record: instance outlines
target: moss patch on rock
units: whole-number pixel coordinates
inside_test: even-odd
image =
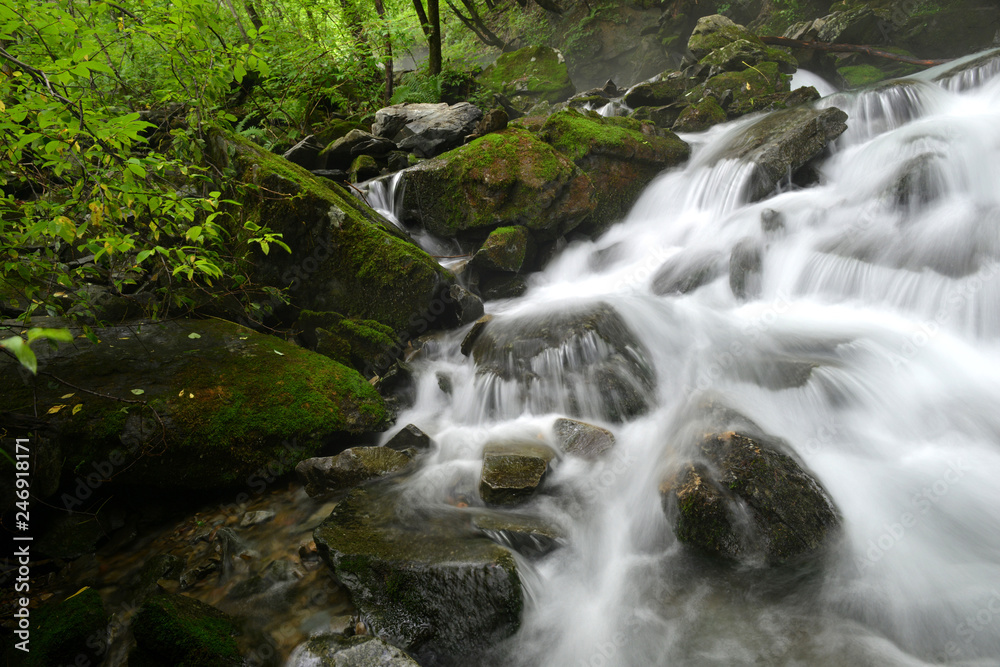
[[[336,311],[352,317],[377,321],[397,331],[406,331],[454,280],[454,276],[383,218],[335,184],[317,178],[308,172],[236,136],[227,135],[226,141],[235,149],[238,169],[245,181],[261,186],[261,197],[245,204],[252,218],[280,234],[292,250],[291,255],[275,250],[268,255],[258,254],[255,259],[258,279],[264,284],[289,288],[293,306],[319,311]]]
[[[679,116],[673,127],[674,131],[685,132],[697,132],[705,130],[712,126],[726,121],[728,116],[713,97],[707,97],[699,102],[688,106]]]
[[[595,113],[567,109],[551,116],[542,127],[539,136],[569,158],[589,175],[597,191],[597,206],[583,230],[596,235],[625,215],[646,185],[660,172],[685,161],[690,155],[690,147],[670,131],[657,131],[651,123],[643,123],[632,118],[602,117]]]
[[[138,667],[228,667],[237,667],[244,664],[234,637],[239,632],[232,619],[226,614],[212,606],[182,595],[164,594],[151,599],[143,605],[132,624],[132,629],[137,646],[129,656],[129,664]]]
[[[102,638],[109,619],[101,599],[95,590],[88,588],[81,592],[58,602],[54,601],[31,612],[31,623],[30,652],[25,654],[10,647],[6,651],[11,664],[19,664],[25,667],[47,667],[77,664],[78,655],[99,660],[94,648],[97,644],[93,639]]]
[[[486,68],[477,81],[482,85],[496,90],[505,95],[523,95],[537,101],[554,103],[564,101],[576,91],[570,79],[566,65],[559,53],[547,46],[532,46],[499,56],[495,63]]]
[[[221,489],[245,483],[249,475],[268,469],[267,476],[288,472],[300,460],[314,455],[323,445],[346,433],[360,433],[383,428],[389,417],[381,397],[356,371],[285,341],[221,320],[176,320],[171,322],[96,330],[101,341],[97,346],[82,338],[56,352],[39,348],[39,356],[53,373],[80,387],[132,401],[145,400],[148,407],[79,394],[74,398],[82,407],[74,414],[70,406],[48,417],[57,435],[64,457],[64,470],[83,476],[94,473],[93,464],[112,464],[115,482],[157,488]],[[0,360],[0,378],[17,389],[11,395],[13,409],[31,410],[32,388],[17,381],[16,363]],[[35,390],[40,407],[69,403],[64,386],[38,381]],[[151,408],[157,411],[163,425],[154,417]]]
[[[492,231],[471,261],[472,266],[480,270],[519,273],[534,256],[534,242],[529,231],[525,227],[519,226],[500,227]]]
[[[553,239],[573,229],[594,210],[596,201],[591,180],[564,156],[525,130],[509,128],[504,131],[488,134],[464,146],[427,161],[405,172],[404,207],[409,215],[425,225],[433,233],[446,237],[469,236],[482,238],[497,227],[520,225],[530,229],[538,239]]]

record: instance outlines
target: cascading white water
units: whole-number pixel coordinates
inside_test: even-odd
[[[551,313],[582,303],[611,303],[646,349],[657,380],[650,412],[621,423],[605,423],[584,405],[582,417],[614,431],[618,445],[596,464],[568,457],[559,462],[531,510],[557,523],[567,535],[563,546],[542,559],[519,562],[528,600],[521,631],[504,646],[497,664],[524,666],[1000,664],[1000,121],[1000,79],[995,68],[981,68],[978,77],[900,83],[867,92],[833,95],[820,102],[849,112],[849,129],[820,168],[820,185],[784,192],[752,205],[741,198],[751,166],[713,158],[752,118],[686,137],[695,151],[684,170],[664,174],[648,188],[627,219],[596,241],[573,244],[531,280],[527,295],[486,305],[499,318]],[[825,487],[844,517],[843,540],[813,572],[762,570],[709,564],[678,545],[660,507],[657,484],[677,452],[692,408],[708,397],[721,401],[785,441]],[[532,402],[503,383],[480,375],[459,349],[464,330],[429,347],[419,363],[417,403],[399,421],[414,423],[434,437],[440,448],[407,488],[413,504],[439,505],[456,488],[475,488],[485,441],[544,433],[559,414],[533,411],[567,405],[561,398],[598,388],[544,385],[549,400]],[[667,258],[680,254],[718,252],[724,257],[747,236],[764,246],[759,297],[736,300],[724,275],[686,295],[654,296],[649,279]],[[774,383],[761,380],[786,360],[812,367],[803,383]],[[782,219],[783,226],[761,229],[763,211]],[[442,391],[440,378],[450,377],[451,393]]]

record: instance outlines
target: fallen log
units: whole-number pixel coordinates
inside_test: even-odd
[[[887,59],[905,63],[929,67],[944,64],[952,60],[929,60],[916,58],[893,53],[869,46],[805,41],[781,37],[762,36],[761,40],[766,44],[801,49],[817,50],[830,52],[861,53],[875,57]]]

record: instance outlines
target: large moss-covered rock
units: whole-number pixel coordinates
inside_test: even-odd
[[[347,590],[374,634],[411,652],[423,664],[475,664],[476,656],[518,629],[524,599],[514,558],[509,551],[472,532],[463,513],[456,511],[454,516],[443,515],[433,518],[399,517],[398,498],[383,490],[356,489],[337,505],[330,516],[314,532],[314,538],[321,555]]]
[[[691,87],[691,79],[677,72],[663,77],[657,81],[640,83],[628,90],[622,99],[626,104],[634,109],[644,106],[650,106],[657,107],[671,104],[682,99],[687,90]]]
[[[47,667],[78,664],[79,655],[89,660],[99,660],[95,647],[100,645],[97,641],[103,639],[108,620],[101,598],[95,590],[88,588],[61,601],[55,601],[30,612],[30,639],[27,645],[30,650],[27,654],[8,645],[6,653],[8,664],[17,664],[26,667]]]
[[[680,132],[699,132],[727,120],[727,114],[713,97],[707,96],[700,101],[685,108],[680,114],[673,126],[673,130]]]
[[[786,74],[793,74],[797,68],[797,60],[781,49],[766,46],[757,37],[751,38],[742,38],[729,43],[712,51],[700,60],[701,63],[722,71],[741,71],[750,66],[758,65],[763,62],[775,62],[781,71]]]
[[[164,594],[152,598],[142,606],[131,626],[137,645],[130,654],[128,664],[132,667],[173,667],[182,665],[186,667],[238,667],[244,664],[234,637],[239,632],[232,618],[210,605],[184,595]]]
[[[462,236],[484,237],[494,228],[515,225],[526,226],[539,240],[556,238],[575,228],[593,211],[597,203],[592,181],[567,158],[526,131],[512,128],[489,134],[461,147],[405,171],[404,208],[408,217],[417,221],[439,236],[451,237]]]
[[[498,382],[488,383],[492,389],[503,393],[505,403],[517,401],[537,412],[556,411],[582,418],[593,417],[615,421],[621,421],[645,412],[649,408],[656,381],[647,350],[612,307],[604,302],[562,310],[480,320],[462,343],[462,352],[473,356],[479,374],[515,384],[517,388],[500,387]]]
[[[217,489],[245,484],[249,476],[270,466],[269,474],[289,472],[296,463],[347,432],[357,434],[383,428],[388,415],[381,397],[356,371],[280,339],[220,320],[178,320],[160,323],[144,323],[94,330],[100,341],[97,345],[82,337],[55,350],[40,345],[37,350],[42,367],[66,381],[98,394],[81,393],[42,378],[32,385],[21,381],[17,362],[0,357],[0,383],[9,388],[5,396],[10,410],[32,412],[35,399],[42,414],[54,406],[64,406],[46,417],[62,451],[63,469],[78,477],[88,495],[112,476],[115,483],[143,485],[148,488]],[[120,403],[97,395],[125,399]],[[63,326],[61,321],[37,323]],[[89,487],[82,480],[94,478]]]
[[[486,68],[478,78],[480,84],[493,89],[505,95],[521,95],[534,102],[547,102],[554,103],[564,101],[576,91],[570,80],[566,65],[560,53],[547,46],[532,46],[499,56],[496,62]]]
[[[414,327],[413,322],[422,319],[445,327],[447,318],[425,316],[455,278],[393,225],[337,185],[313,175],[239,137],[228,135],[226,140],[236,153],[237,167],[244,181],[260,186],[262,195],[243,204],[253,219],[282,235],[282,239],[292,250],[291,255],[275,248],[266,256],[261,253],[255,260],[257,279],[263,284],[290,288],[292,306],[319,311],[337,311],[349,316],[378,321],[400,332]]]
[[[688,47],[697,59],[703,58],[713,51],[723,48],[736,41],[742,40],[763,45],[758,38],[745,28],[737,24],[730,19],[720,14],[705,16],[699,19],[688,41]]]
[[[692,90],[688,97],[693,103],[709,97],[725,102],[723,106],[729,118],[734,118],[753,112],[771,109],[790,92],[790,77],[781,73],[779,65],[773,62],[762,62],[758,66],[748,67],[740,71],[723,72],[712,77]]]
[[[480,270],[518,273],[525,269],[534,257],[535,246],[534,241],[530,233],[524,226],[509,226],[493,230],[471,260],[471,266]]]
[[[397,337],[391,328],[376,321],[347,318],[338,313],[302,310],[296,325],[302,330],[302,336],[307,346],[319,353],[343,364],[354,368],[367,377],[384,372],[392,362],[393,352],[397,347]]]
[[[300,462],[295,469],[298,476],[304,481],[307,495],[314,496],[347,489],[373,479],[379,478],[406,467],[412,460],[410,456],[388,447],[362,447],[349,448],[334,456],[313,458]]]
[[[685,466],[661,486],[664,509],[673,522],[676,535],[680,541],[716,555],[747,563],[783,563],[815,552],[825,546],[841,522],[838,512],[818,482],[793,458],[782,451],[783,445],[778,441],[728,431],[705,436],[698,449],[702,459]]]
[[[626,214],[641,192],[652,179],[662,171],[685,161],[690,156],[690,147],[670,131],[657,131],[652,124],[645,124],[630,118],[602,117],[595,113],[568,109],[552,115],[542,127],[539,136],[573,161],[591,178],[597,193],[597,207],[581,229],[592,234],[599,233]]]
[[[487,445],[484,451],[479,490],[481,499],[489,505],[517,505],[529,499],[538,488],[549,469],[549,465],[554,457],[554,452],[546,445],[529,441],[527,442],[495,443]]]
[[[829,144],[847,129],[847,114],[834,107],[819,109],[799,107],[769,114],[749,127],[720,155],[720,159],[738,159],[754,163],[757,167],[756,176],[750,185],[749,199],[758,200],[768,195],[783,178],[796,171],[821,154]]]

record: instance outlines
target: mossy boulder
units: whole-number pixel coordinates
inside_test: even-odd
[[[198,600],[178,594],[163,594],[150,599],[140,609],[131,626],[136,645],[130,654],[128,664],[135,667],[240,667],[244,662],[234,637],[240,633],[231,617],[214,607]]]
[[[597,200],[591,180],[570,160],[525,130],[510,128],[504,131],[488,134],[466,145],[404,171],[404,210],[408,218],[422,224],[433,233],[445,237],[486,237],[490,231],[499,227],[518,225],[527,227],[538,240],[555,239],[577,227],[596,208]]]
[[[566,100],[576,91],[570,79],[565,61],[559,52],[547,46],[533,46],[500,55],[495,62],[482,71],[478,79],[479,84],[508,96],[517,95],[527,97],[532,103],[541,102],[557,103]]]
[[[657,81],[640,83],[628,90],[622,100],[633,109],[644,106],[650,106],[657,107],[671,104],[683,98],[684,94],[691,86],[691,80],[679,72],[668,74]]]
[[[307,494],[313,497],[337,491],[345,490],[376,478],[380,478],[406,467],[413,460],[408,455],[388,447],[361,447],[349,448],[334,456],[312,458],[299,462],[295,469],[298,476],[304,481]]]
[[[286,664],[293,666],[328,667],[421,667],[418,663],[404,651],[376,637],[365,635],[322,634],[311,638],[295,649]]]
[[[367,155],[358,155],[352,162],[348,171],[351,182],[356,183],[364,181],[379,175],[380,171],[379,166],[374,157]]]
[[[399,348],[397,336],[391,328],[376,321],[345,317],[338,313],[302,310],[297,323],[306,345],[320,354],[357,370],[367,377],[383,373],[392,362],[395,350]]]
[[[511,410],[516,405],[530,406],[533,412],[558,411],[574,417],[621,421],[648,411],[655,389],[656,381],[647,350],[612,307],[605,303],[595,303],[562,310],[503,317],[481,318],[463,341],[462,352],[473,357],[479,374],[493,376],[492,390],[504,393],[504,408]],[[556,383],[562,388],[553,392]]]
[[[889,75],[881,69],[872,65],[864,65],[859,65],[847,66],[838,68],[837,72],[841,79],[845,87],[850,89],[863,87],[877,83],[889,78]]]
[[[453,283],[454,277],[394,226],[336,184],[315,177],[308,172],[234,135],[226,135],[226,141],[234,152],[238,171],[245,182],[260,186],[260,195],[244,203],[244,209],[252,219],[280,234],[292,252],[288,254],[275,247],[267,256],[259,252],[254,259],[256,278],[261,284],[290,289],[291,302],[294,307],[318,311],[336,311],[348,316],[380,322],[399,332],[414,328],[416,322],[444,327],[448,325],[447,318],[427,314],[445,289]]]
[[[493,230],[471,260],[470,265],[478,270],[499,272],[518,273],[525,270],[534,257],[535,249],[535,244],[530,232],[524,226],[508,226]]]
[[[8,408],[19,413],[37,410],[43,414],[56,405],[59,411],[45,416],[61,447],[65,480],[95,479],[98,487],[113,476],[113,483],[141,485],[151,489],[218,489],[243,485],[251,474],[270,467],[269,473],[288,472],[298,462],[345,435],[383,429],[388,417],[382,398],[356,371],[285,341],[222,320],[177,320],[159,323],[135,323],[130,326],[96,329],[97,345],[81,336],[71,345],[37,349],[40,362],[50,373],[99,395],[77,392],[45,379],[22,382],[16,361],[0,358],[0,382],[11,389],[6,394]],[[124,399],[120,403],[100,395]],[[39,324],[66,325],[42,320]]]
[[[630,117],[640,121],[647,121],[653,123],[657,128],[666,129],[670,129],[687,106],[685,102],[678,102],[673,104],[657,107],[645,106],[637,108],[630,114]]]
[[[481,499],[489,505],[501,506],[521,504],[530,498],[538,488],[549,469],[551,462],[555,455],[554,451],[546,445],[529,441],[525,442],[499,443],[488,444],[484,450],[479,490]]]
[[[699,61],[701,64],[708,65],[720,71],[741,71],[750,66],[756,66],[764,62],[773,62],[777,64],[780,71],[786,74],[793,74],[797,68],[797,61],[787,52],[777,48],[765,46],[758,38],[749,39],[741,38],[711,52]]]
[[[673,130],[680,132],[700,132],[727,120],[727,114],[713,97],[707,96],[700,101],[685,108],[679,116],[673,126]]]
[[[440,513],[433,518],[401,515],[406,508],[397,496],[385,489],[368,488],[352,490],[314,532],[314,538],[322,558],[331,567],[337,580],[347,589],[369,627],[376,635],[412,653],[418,661],[436,664],[474,664],[478,655],[518,630],[524,601],[516,564],[510,551],[471,531],[466,514],[456,510],[453,514]]]
[[[743,40],[763,46],[759,39],[748,30],[719,13],[714,15],[706,16],[699,19],[688,41],[688,48],[699,61],[713,51],[723,48],[736,41]]]
[[[790,91],[790,77],[781,73],[777,63],[764,62],[754,67],[749,67],[740,71],[726,72],[714,76],[693,89],[688,96],[693,104],[710,96],[721,102],[730,119],[738,117],[752,112],[770,109]]]
[[[31,634],[28,653],[24,653],[9,646],[6,653],[9,664],[18,664],[24,667],[47,667],[79,664],[77,660],[79,656],[99,662],[101,656],[96,653],[96,648],[103,641],[109,619],[99,595],[94,589],[89,588],[59,601],[53,601],[35,610],[30,611]]]
[[[819,483],[793,458],[784,452],[785,446],[780,441],[728,431],[707,436],[698,447],[700,459],[684,466],[660,487],[664,508],[680,541],[712,554],[750,564],[780,564],[812,554],[826,546],[841,524],[839,513]]]
[[[581,230],[591,234],[598,234],[627,213],[641,192],[653,178],[664,170],[684,162],[690,156],[690,147],[670,131],[659,131],[650,123],[643,123],[631,118],[603,117],[595,113],[567,109],[550,116],[539,133],[539,137],[570,159],[588,175],[593,183],[597,194],[597,206]]]

